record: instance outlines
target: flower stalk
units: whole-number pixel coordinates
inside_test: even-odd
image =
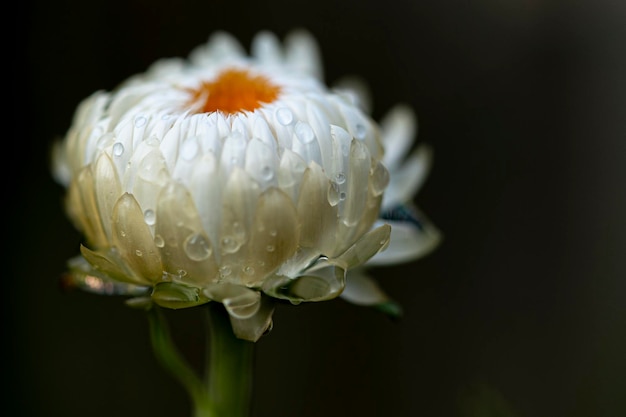
[[[206,371],[204,378],[200,378],[181,354],[174,344],[162,311],[156,306],[148,310],[151,340],[154,353],[161,366],[182,385],[187,392],[192,403],[192,417],[248,417],[250,413],[250,404],[252,389],[253,351],[254,343],[236,338],[230,325],[228,315],[221,305],[209,303],[207,308],[208,314],[208,336],[206,364]]]

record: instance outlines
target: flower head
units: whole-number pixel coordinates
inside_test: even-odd
[[[255,341],[270,325],[274,298],[297,302],[333,299],[344,291],[347,271],[362,264],[387,246],[391,227],[387,224],[375,225],[390,176],[383,162],[383,147],[378,125],[347,95],[327,89],[321,81],[321,66],[314,41],[304,32],[293,32],[282,46],[271,33],[263,32],[256,36],[249,56],[231,36],[219,32],[186,59],[168,59],[156,62],[144,73],[130,78],[112,92],[97,92],[81,102],[67,135],[54,149],[54,175],[67,188],[66,213],[86,238],[80,255],[69,262],[71,281],[91,291],[132,295],[131,304],[153,303],[170,308],[183,308],[215,301],[223,303],[230,315],[235,333],[242,338]]]

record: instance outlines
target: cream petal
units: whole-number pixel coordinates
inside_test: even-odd
[[[245,164],[246,171],[259,184],[262,190],[278,185],[277,174],[279,163],[278,157],[273,150],[258,139],[253,139],[248,142],[246,153]]]
[[[155,282],[161,279],[163,269],[161,263],[161,258],[153,240],[149,227],[145,222],[143,213],[135,198],[130,193],[125,193],[119,199],[113,209],[113,223],[112,236],[113,246],[117,249],[127,265],[138,275],[151,282]]]
[[[94,179],[91,164],[78,173],[76,185],[76,192],[80,198],[81,215],[80,218],[84,226],[85,234],[89,242],[97,248],[103,248],[110,245],[103,227],[98,208],[94,186]]]
[[[325,257],[320,257],[311,265],[298,276],[292,279],[284,279],[281,281],[276,281],[277,286],[270,288],[264,288],[265,292],[277,298],[285,299],[297,304],[304,301],[309,302],[328,300],[335,298],[342,292],[345,285],[346,270],[339,265]]]
[[[97,160],[94,169],[94,186],[99,215],[102,220],[103,228],[109,240],[112,238],[111,223],[113,216],[113,208],[121,194],[121,185],[117,175],[117,172],[109,155],[104,152]]]
[[[231,279],[240,281],[242,270],[248,266],[241,263],[247,258],[249,236],[256,206],[260,192],[260,188],[250,177],[246,172],[239,168],[235,168],[224,188],[222,196],[222,218],[220,242],[220,265],[229,269],[232,273]]]
[[[319,143],[314,131],[307,122],[299,121],[294,125],[294,138],[292,142],[292,150],[299,155],[306,161],[312,161],[323,166],[323,163]]]
[[[259,285],[267,275],[276,269],[289,258],[293,256],[298,246],[299,238],[299,230],[296,210],[288,195],[276,188],[271,188],[260,195],[258,202],[254,220],[251,230],[247,265],[243,275],[246,285]]]
[[[350,153],[350,161],[347,176],[347,186],[345,200],[343,203],[343,210],[340,210],[340,215],[344,224],[350,228],[355,227],[363,215],[363,210],[366,205],[368,194],[368,184],[371,162],[370,154],[365,146],[361,141],[353,140],[351,144]]]
[[[247,288],[243,286],[225,283],[207,285],[203,290],[203,294],[212,300],[223,303],[230,316],[239,319],[247,319],[255,315],[258,311],[261,305],[261,295],[258,291]]]
[[[228,178],[235,168],[244,168],[247,142],[244,136],[238,133],[234,133],[225,138],[220,159],[221,174],[223,178]]]
[[[297,207],[300,230],[300,247],[318,248],[322,253],[331,257],[335,245],[337,216],[337,205],[333,206],[329,201],[329,193],[332,189],[328,179],[320,166],[312,162],[306,170],[302,179]]]
[[[94,268],[112,279],[117,281],[141,286],[150,285],[151,281],[147,278],[138,274],[129,267],[126,262],[115,249],[111,249],[104,251],[93,251],[81,245],[80,250],[82,255]]]
[[[252,134],[254,138],[260,140],[264,144],[270,148],[274,153],[278,153],[277,146],[277,141],[269,126],[267,122],[264,118],[254,114],[250,116],[253,119],[252,124]]]
[[[214,249],[211,241],[202,228],[202,224],[190,193],[185,187],[177,183],[171,183],[163,190],[159,196],[157,207],[155,231],[155,238],[160,243],[159,247],[163,262],[164,269],[175,279],[196,286],[203,286],[217,279],[217,272],[218,268],[214,256]]]
[[[385,249],[390,240],[391,226],[387,224],[383,224],[362,236],[358,241],[345,252],[332,261],[341,265],[346,269],[363,264],[364,263],[380,251]]]
[[[213,247],[219,247],[219,241],[222,215],[221,196],[221,183],[217,180],[219,176],[217,162],[213,153],[205,153],[195,166],[191,174],[189,181],[189,190],[192,195],[204,229],[211,241]]]
[[[231,315],[230,318],[234,333],[238,338],[249,341],[254,342],[258,341],[262,335],[271,329],[272,323],[272,317],[275,306],[274,301],[268,297],[262,295],[260,305],[255,314],[245,319],[238,318]]]
[[[299,187],[306,168],[306,163],[301,157],[289,149],[285,149],[281,158],[278,176],[278,184],[280,188],[288,194],[293,202],[296,202],[299,194]]]
[[[331,135],[331,125],[328,118],[318,105],[310,102],[307,102],[305,106],[306,110],[306,118],[310,126],[314,133],[320,153],[320,157],[321,165],[325,167],[331,167],[333,164],[333,143]],[[336,174],[334,172],[330,172],[328,176]]]

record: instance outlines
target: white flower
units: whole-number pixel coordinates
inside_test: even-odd
[[[229,312],[235,333],[242,338],[255,341],[270,326],[274,298],[297,302],[333,299],[344,291],[346,272],[367,261],[389,244],[390,224],[375,226],[389,178],[378,125],[351,100],[351,95],[328,90],[321,81],[321,65],[314,40],[303,31],[290,34],[283,47],[272,33],[262,32],[254,38],[250,57],[230,35],[220,32],[190,54],[189,60],[169,59],[156,62],[147,72],[132,77],[112,92],[97,92],[81,103],[66,137],[54,148],[54,175],[67,189],[67,213],[86,240],[80,256],[69,261],[72,282],[92,292],[133,295],[132,304],[153,303],[172,308],[190,307],[212,301],[222,302]]]

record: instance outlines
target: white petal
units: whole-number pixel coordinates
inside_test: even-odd
[[[433,226],[429,222],[424,222],[424,226],[421,230],[416,226],[410,223],[389,221],[391,228],[390,242],[386,250],[378,253],[366,263],[370,266],[389,265],[409,262],[424,256],[429,253],[438,246],[442,238],[441,233]]]
[[[385,148],[385,153],[383,159],[383,163],[392,171],[402,162],[412,145],[417,133],[417,123],[415,115],[413,111],[410,107],[403,105],[398,105],[391,110],[387,114],[381,121],[381,132],[382,138]]]
[[[251,55],[256,58],[262,63],[270,65],[277,65],[283,62],[282,48],[279,40],[273,32],[265,31],[261,31],[253,38],[251,46]]]
[[[413,200],[426,178],[431,166],[432,154],[430,147],[421,144],[410,156],[403,165],[391,173],[390,182],[384,195],[382,205],[383,209],[387,209],[399,204],[404,204]]]
[[[321,58],[318,45],[315,39],[307,31],[301,30],[297,30],[288,34],[285,40],[285,46],[286,50],[287,62],[297,70],[310,74],[319,80],[323,80],[323,70]]]
[[[349,271],[346,281],[346,285],[340,297],[354,304],[360,305],[371,306],[383,303],[389,301],[388,295],[384,292],[373,278],[365,274],[364,270],[361,268],[357,268]]]

